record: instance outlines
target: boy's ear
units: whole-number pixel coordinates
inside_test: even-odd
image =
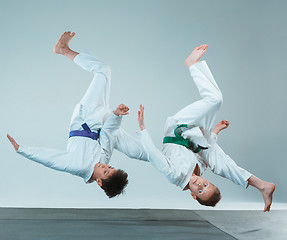
[[[191,195],[195,201],[197,199],[196,195],[191,191]]]
[[[100,179],[96,179],[97,184],[101,187],[102,187],[102,180]]]

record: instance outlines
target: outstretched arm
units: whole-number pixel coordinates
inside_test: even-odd
[[[131,136],[131,135],[124,130],[125,129],[120,128],[117,135],[115,146],[116,149],[124,154],[130,158],[139,160],[148,161],[148,158],[145,152],[142,144],[140,140],[136,137]]]
[[[16,152],[21,155],[35,162],[42,164],[47,167],[60,171],[68,172],[74,175],[82,177],[87,182],[90,177],[90,173],[87,172],[86,169],[82,169],[80,164],[77,164],[82,156],[79,154],[55,149],[41,148],[21,146],[7,133],[7,137],[13,146]]]
[[[132,158],[140,160],[149,161],[149,155],[145,150],[144,146],[141,140],[138,138],[133,137],[126,132],[122,129],[120,129],[117,135],[116,143],[115,148],[129,157]],[[144,119],[144,108],[141,104],[140,107],[140,111],[138,111],[138,120],[141,131],[145,130]]]
[[[138,123],[141,130],[138,134],[139,136],[140,141],[143,146],[143,148],[149,162],[151,162],[154,167],[160,172],[163,174],[170,180],[168,176],[171,174],[172,170],[167,158],[166,157],[163,153],[156,148],[145,126],[144,121],[144,108],[141,104],[140,107],[140,111],[138,111]]]

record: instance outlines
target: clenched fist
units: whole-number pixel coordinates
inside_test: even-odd
[[[129,107],[125,106],[127,105],[121,104],[116,108],[116,111],[115,109],[114,114],[118,116],[123,115],[127,115],[129,110]]]

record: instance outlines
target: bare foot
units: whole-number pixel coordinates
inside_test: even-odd
[[[208,49],[208,45],[207,44],[203,44],[203,45],[196,47],[192,52],[187,58],[185,61],[185,64],[188,68],[194,64],[200,61],[201,58],[207,50]]]
[[[220,131],[227,128],[229,125],[229,121],[225,120],[222,120],[221,122],[217,124],[213,130],[214,133],[219,134]]]
[[[275,184],[267,182],[264,182],[264,186],[263,186],[262,190],[260,190],[261,193],[263,197],[265,203],[264,212],[268,211],[269,213],[272,202],[273,193],[275,190]]]
[[[54,48],[54,52],[57,54],[62,54],[63,56],[66,52],[70,50],[69,45],[68,45],[71,40],[75,35],[74,31],[72,34],[69,30],[68,32],[64,32],[61,36]]]

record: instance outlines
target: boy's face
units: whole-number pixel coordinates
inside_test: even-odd
[[[106,164],[101,163],[97,163],[96,165],[95,163],[94,171],[93,175],[98,179],[106,179],[113,175],[117,170],[110,166]]]
[[[203,200],[207,200],[208,199],[213,195],[215,190],[215,186],[207,180],[199,176],[192,176],[189,182],[189,188],[191,192],[192,197],[195,199],[198,197]]]

